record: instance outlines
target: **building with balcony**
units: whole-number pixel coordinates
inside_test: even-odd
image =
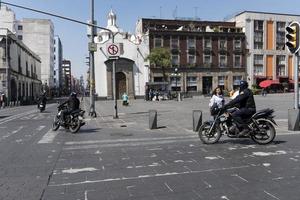
[[[208,94],[217,86],[227,90],[231,90],[239,85],[239,80],[246,79],[246,43],[245,34],[242,28],[238,27],[235,22],[200,21],[194,20],[179,20],[153,19],[143,18],[138,21],[137,26],[137,32],[143,35],[149,35],[149,48],[150,52],[155,48],[166,48],[170,50],[171,54],[171,66],[165,69],[167,76],[167,82],[169,82],[169,90],[174,91],[179,91],[187,93]],[[149,85],[154,85],[159,82],[164,82],[162,67],[151,65],[149,76]]]
[[[18,39],[16,35],[7,29],[0,28],[0,89],[0,93],[4,93],[7,98],[7,104],[13,103],[14,104],[20,103],[21,105],[33,103],[36,98],[41,94],[41,61],[40,57],[28,48],[23,42]]]
[[[281,83],[285,82],[288,83],[293,79],[293,69],[294,63],[293,56],[285,46],[285,27],[292,21],[300,21],[300,15],[261,12],[249,11],[244,11],[231,18],[229,22],[235,22],[238,27],[244,27],[247,40],[246,47],[249,51],[247,55],[247,66],[248,80],[252,84],[258,84],[265,79],[275,80]]]

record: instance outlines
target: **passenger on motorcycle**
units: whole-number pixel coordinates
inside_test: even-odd
[[[223,107],[225,102],[222,89],[219,87],[218,87],[214,89],[213,94],[210,100],[209,106],[210,110],[212,116],[214,116],[218,113],[218,109]]]
[[[65,122],[65,117],[74,111],[79,109],[80,107],[80,102],[78,98],[77,99],[77,94],[74,92],[72,92],[68,100],[62,103],[60,106],[62,106],[66,104],[67,104],[67,109],[64,109],[61,113],[62,124],[66,123]]]
[[[240,85],[239,94],[236,98],[232,100],[223,107],[222,109],[227,109],[235,106],[239,108],[239,110],[235,111],[232,116],[233,116],[234,120],[238,122],[237,125],[240,131],[242,128],[242,130],[239,134],[239,136],[247,136],[249,133],[249,128],[247,124],[246,124],[244,120],[247,119],[253,115],[256,111],[256,107],[254,97],[252,91],[248,88],[248,84],[247,81],[240,81]]]

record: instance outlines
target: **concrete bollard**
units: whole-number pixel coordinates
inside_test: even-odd
[[[299,123],[300,111],[299,109],[289,109],[288,112],[288,130],[293,131],[299,131],[300,129]]]
[[[157,111],[155,110],[149,110],[149,129],[157,129]]]
[[[199,131],[199,129],[202,124],[202,111],[200,110],[193,110],[193,131],[195,132]]]

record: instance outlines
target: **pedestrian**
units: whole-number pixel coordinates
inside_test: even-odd
[[[4,93],[0,92],[0,110],[2,107],[3,101],[3,97],[2,94]]]
[[[129,102],[128,101],[128,96],[125,91],[122,96],[123,104],[123,106],[128,106]]]
[[[262,91],[262,96],[265,96],[263,97],[267,96],[267,92],[266,88],[263,88]]]
[[[215,117],[217,115],[219,108],[222,108],[225,102],[225,99],[224,98],[222,89],[219,87],[217,87],[217,89],[216,87],[212,93],[212,96],[210,100],[209,106],[210,110],[212,116]]]

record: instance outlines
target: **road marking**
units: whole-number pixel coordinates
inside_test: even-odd
[[[0,141],[1,141],[15,134],[24,128],[22,127],[24,126],[20,126],[19,128],[15,130],[10,133],[8,131],[8,134],[3,136],[2,137],[1,139],[0,137]]]
[[[142,175],[135,177],[127,177],[113,178],[94,180],[90,180],[92,181],[86,180],[87,181],[69,183],[53,184],[48,185],[51,187],[56,186],[54,187],[61,186],[68,186],[73,185],[90,184],[94,183],[111,182],[118,181],[135,180],[149,178],[161,177],[170,176],[175,176],[189,174],[187,175],[202,173],[212,172],[219,171],[223,171],[240,169],[249,168],[254,166],[247,165],[244,165],[240,166],[236,166],[225,168],[215,168],[197,171],[185,172],[170,172],[162,174],[156,174]],[[207,186],[211,187],[211,185],[209,185]]]
[[[105,144],[110,143],[127,142],[140,142],[144,141],[145,142],[150,141],[154,141],[171,140],[179,140],[183,139],[183,140],[187,139],[191,139],[199,137],[195,135],[188,135],[186,136],[169,137],[165,137],[149,138],[145,138],[129,139],[125,139],[107,140],[91,140],[85,141],[69,142],[65,142],[66,145],[79,145],[96,144]]]
[[[264,194],[265,193],[270,196],[274,198],[274,199],[281,200],[279,198],[268,192],[264,190]]]
[[[174,192],[172,188],[171,190],[171,188],[165,181],[164,185],[168,188],[170,192]]]
[[[30,110],[30,111],[22,113],[15,115],[5,118],[2,120],[0,120],[0,124],[3,124],[10,121],[14,120],[18,118],[20,118],[27,115],[31,114],[38,111],[34,110]]]
[[[40,131],[46,127],[47,126],[39,126],[36,130]]]
[[[67,173],[72,174],[82,172],[88,172],[97,171],[98,169],[92,167],[89,167],[85,168],[79,168],[81,169],[77,168],[79,169],[74,168],[66,169],[62,170],[62,173]]]
[[[42,138],[38,143],[39,144],[44,144],[51,143],[53,142],[55,137],[58,135],[59,131],[52,131],[52,129],[50,129]]]

